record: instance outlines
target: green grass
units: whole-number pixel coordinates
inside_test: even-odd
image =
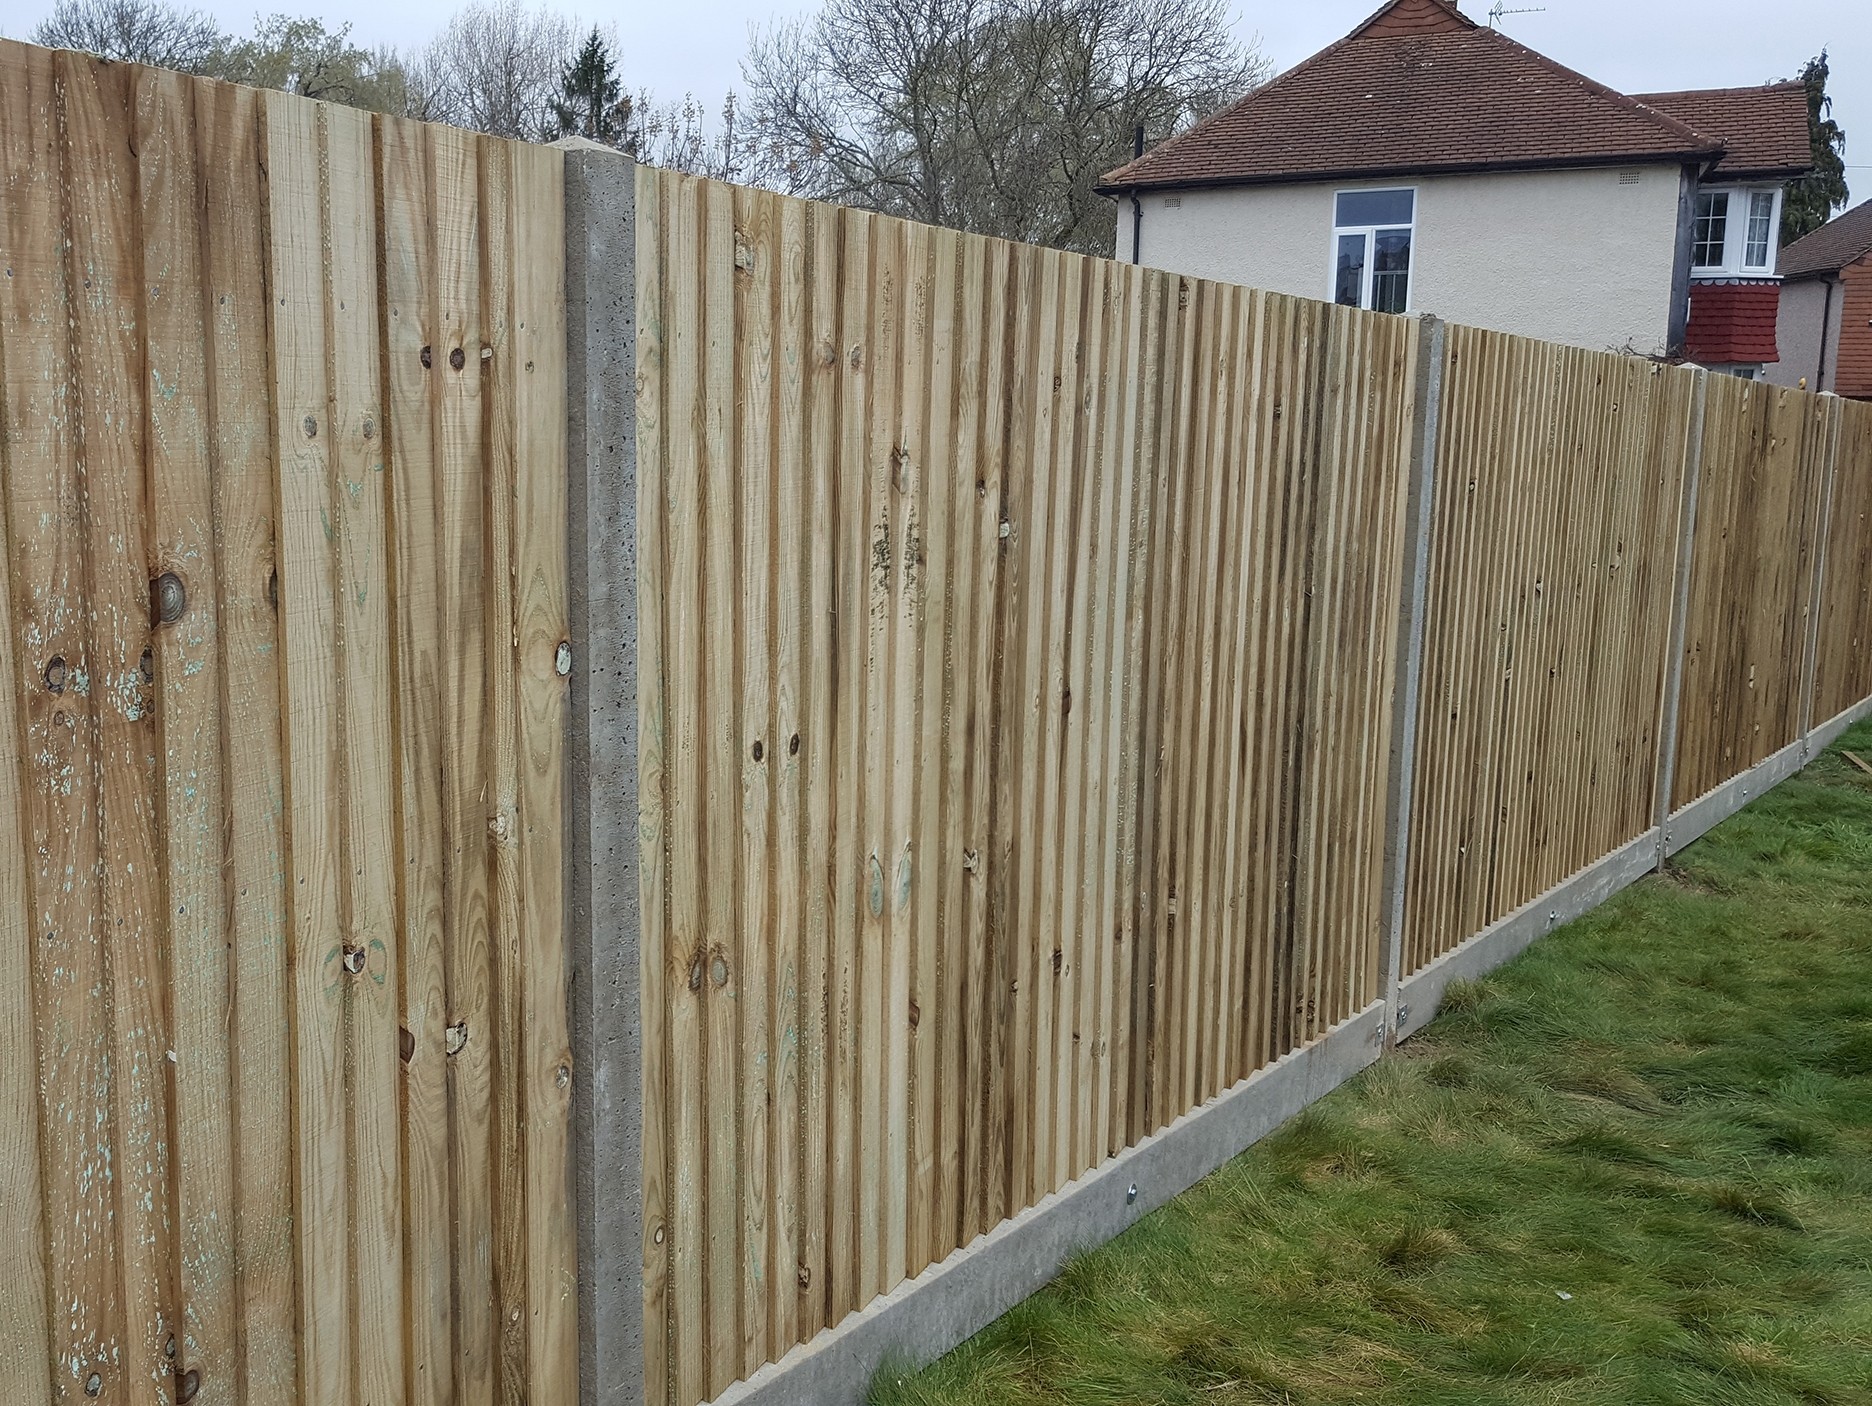
[[[1872,780],[1830,754],[1632,889],[1482,982],[1456,989],[1429,1030],[1113,1243],[1079,1258],[1049,1287],[920,1375],[880,1374],[876,1406],[1311,1403],[1872,1403]],[[1872,724],[1843,743],[1872,759]]]

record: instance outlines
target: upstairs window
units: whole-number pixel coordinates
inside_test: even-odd
[[[1414,230],[1414,189],[1349,190],[1337,194],[1335,204],[1332,297],[1338,304],[1391,313],[1404,313],[1409,305],[1409,286]]]
[[[1693,230],[1693,265],[1697,273],[1708,275],[1763,275],[1773,273],[1776,259],[1781,196],[1777,189],[1711,189],[1698,193]]]
[[[1725,266],[1725,256],[1730,193],[1726,191],[1708,191],[1699,194],[1695,222],[1693,264],[1699,268],[1721,268]]]
[[[1772,192],[1756,191],[1751,193],[1748,235],[1744,262],[1746,267],[1754,269],[1766,269],[1771,262],[1776,200]]]

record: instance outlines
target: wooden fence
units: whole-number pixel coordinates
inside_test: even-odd
[[[1871,694],[1872,407],[1459,327],[1432,344],[1423,324],[942,231],[643,169],[637,180],[646,1346],[648,1399],[687,1405],[713,1397],[1102,1162],[1385,998],[1387,978],[1411,977],[1659,826],[1656,795],[1674,759],[1673,810],[1747,771]],[[1427,535],[1420,695],[1401,709],[1407,547]],[[1405,855],[1401,931],[1391,933],[1386,852]],[[1400,767],[1415,781],[1408,823],[1389,810]]]
[[[1376,998],[1381,828],[1411,403],[1383,390],[1410,377],[1420,334],[1414,324],[645,171],[639,183],[639,424],[647,1202],[653,1399],[701,1400],[1284,1052]]]
[[[572,1400],[577,1375],[565,1129],[569,1072],[561,947],[566,455],[561,154],[7,42],[0,45],[0,452],[6,527],[0,545],[0,1205],[0,1339],[22,1400],[233,1403]]]
[[[638,170],[630,268],[566,222],[590,158],[4,43],[0,69],[0,1205],[0,1336],[27,1399],[260,1403],[573,1401],[580,1385],[695,1406],[926,1275],[1122,1169],[1329,1048],[1341,1079],[1401,1031],[1403,989],[1426,993],[1622,854],[1656,864],[1676,842],[1872,698],[1872,407],[1434,323],[1364,313]],[[641,992],[619,973],[638,928],[584,912],[630,859],[565,829],[568,789],[587,825],[633,757],[641,795]],[[642,1036],[643,1379],[636,1381],[635,1231],[590,1198],[631,1198],[636,1108],[609,1041]],[[567,551],[567,524],[636,473],[636,595],[622,553]],[[581,1086],[579,1225],[569,1175],[575,1045],[615,1086]],[[568,1029],[569,963],[611,962]],[[604,391],[629,345],[634,280],[636,398]],[[1178,1164],[1179,1187],[1227,1154],[1223,1133]],[[638,734],[592,732],[637,687]]]

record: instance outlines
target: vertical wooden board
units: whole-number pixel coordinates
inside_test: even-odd
[[[886,535],[889,666],[884,720],[887,726],[888,781],[881,798],[884,847],[886,972],[881,1022],[884,1055],[883,1132],[878,1178],[883,1184],[881,1262],[874,1292],[882,1293],[906,1277],[910,1187],[911,1008],[916,942],[912,901],[917,876],[915,825],[921,709],[918,669],[923,564],[916,562],[923,526],[920,503],[923,456],[920,421],[927,353],[928,226],[904,224],[895,228],[889,244],[889,328],[880,325],[880,364],[874,403],[872,454],[886,471],[882,494]]]
[[[880,219],[871,225],[871,294],[865,333],[869,394],[851,429],[860,444],[865,528],[863,769],[858,836],[866,857],[865,903],[860,934],[860,1021],[857,1305],[883,1293],[900,1253],[902,1229],[897,1219],[904,1168],[902,1126],[896,1122],[904,1056],[899,979],[907,970],[907,952],[900,952],[895,914],[902,847],[894,761],[902,742],[895,726],[903,700],[895,670],[903,516],[896,437],[905,288],[902,226]]]
[[[1155,748],[1161,673],[1153,653],[1160,619],[1164,485],[1168,467],[1160,443],[1168,314],[1172,285],[1166,274],[1141,273],[1138,387],[1127,438],[1127,461],[1136,481],[1139,508],[1133,521],[1130,554],[1134,601],[1127,617],[1127,691],[1126,744],[1129,752],[1122,783],[1126,809],[1120,875],[1124,932],[1124,979],[1118,983],[1116,1019],[1119,1045],[1114,1054],[1113,1145],[1126,1146],[1143,1134],[1146,1109],[1148,1037],[1154,912],[1152,902]]]
[[[283,94],[265,98],[271,368],[277,437],[275,452],[288,893],[288,962],[292,983],[295,1226],[302,1398],[319,1406],[352,1400],[354,1351],[350,1300],[343,996],[346,975],[340,929],[340,757],[334,648],[337,616],[336,512],[327,453],[331,435],[324,284],[325,234],[322,109]]]
[[[1254,468],[1250,528],[1240,548],[1244,565],[1247,637],[1246,710],[1237,742],[1239,771],[1250,779],[1237,844],[1241,850],[1237,885],[1244,898],[1240,929],[1243,970],[1239,995],[1240,1019],[1233,1057],[1237,1078],[1259,1065],[1264,1058],[1273,942],[1272,915],[1275,894],[1268,837],[1270,801],[1278,786],[1268,759],[1273,742],[1268,719],[1274,699],[1272,645],[1280,627],[1280,603],[1273,586],[1279,558],[1277,534],[1285,481],[1272,449],[1283,422],[1272,413],[1280,402],[1278,374],[1291,320],[1290,302],[1263,294],[1255,298],[1257,326],[1252,348],[1247,455]]]
[[[0,1248],[0,1348],[18,1368],[22,1394],[45,1401],[72,1386],[71,1335],[54,1338],[48,1311],[48,1282],[68,1291],[74,1266],[54,1259],[76,1217],[57,1227],[49,1212],[70,1194],[42,1185],[41,1176],[71,1159],[55,1126],[41,1134],[44,1051],[38,1024],[55,997],[70,1004],[71,993],[40,985],[37,955],[47,908],[47,859],[28,845],[50,835],[49,767],[32,759],[32,744],[49,730],[41,663],[23,624],[47,605],[18,559],[30,549],[22,511],[54,511],[67,431],[57,402],[64,385],[64,290],[53,230],[57,228],[52,97],[48,66],[35,51],[0,43],[0,331],[0,582],[0,1042],[12,1055],[0,1064],[0,1105],[9,1111],[0,1131],[0,1197],[18,1220]],[[96,1323],[95,1307],[82,1316]]]
[[[66,182],[64,230],[72,332],[71,387],[88,635],[84,686],[93,702],[95,810],[89,820],[97,826],[106,1010],[111,1034],[107,1084],[112,1105],[110,1171],[93,1185],[111,1194],[124,1318],[121,1354],[102,1374],[125,1399],[173,1385],[165,1344],[174,1328],[169,1206],[168,1031],[164,950],[147,936],[166,922],[157,878],[161,861],[155,824],[156,742],[152,695],[143,455],[147,430],[138,320],[143,308],[135,171],[130,159],[130,70],[62,51],[54,61]]]
[[[734,303],[733,396],[737,411],[733,469],[736,550],[731,577],[738,585],[737,704],[742,714],[736,736],[740,910],[734,960],[739,970],[740,1130],[740,1183],[733,1193],[741,1226],[741,1355],[745,1371],[773,1356],[768,1309],[771,1238],[769,1123],[773,1097],[769,992],[774,980],[770,943],[780,920],[771,904],[773,877],[773,776],[779,762],[771,757],[772,665],[774,446],[773,442],[775,253],[770,200],[749,189],[733,191]]]
[[[496,1334],[492,1116],[495,1044],[492,909],[487,855],[490,796],[485,788],[489,724],[485,683],[489,624],[484,580],[494,567],[488,544],[488,446],[481,349],[489,340],[482,274],[493,232],[481,192],[482,138],[439,128],[430,133],[436,227],[435,322],[427,343],[436,428],[437,607],[442,639],[450,643],[442,658],[441,824],[443,852],[442,941],[447,1023],[443,1031],[454,1221],[454,1390],[465,1403],[490,1403],[496,1397]]]
[[[944,1149],[941,1130],[957,1089],[947,1069],[958,1025],[959,996],[950,979],[957,967],[947,925],[949,876],[961,870],[954,839],[948,761],[952,748],[952,591],[957,520],[953,425],[954,329],[959,240],[953,233],[929,232],[914,321],[916,348],[906,344],[906,383],[925,380],[929,390],[915,402],[906,401],[904,431],[913,460],[918,495],[915,537],[905,543],[905,584],[915,603],[918,710],[910,904],[914,916],[909,1005],[904,1014],[910,1039],[906,1277],[913,1277],[953,1247],[953,1231],[942,1228],[942,1205],[954,1180],[954,1143]]]
[[[573,1401],[578,1391],[575,1231],[569,1150],[572,1059],[568,1026],[564,866],[565,752],[570,668],[567,543],[568,502],[564,186],[564,154],[544,147],[522,146],[513,150],[512,204],[515,248],[508,366],[516,429],[513,632],[518,717],[521,930],[515,935],[522,965],[521,1140],[525,1166],[525,1211],[525,1229],[528,1351],[527,1400]]]
[[[1152,593],[1158,604],[1149,651],[1152,678],[1146,712],[1150,725],[1145,744],[1143,788],[1151,872],[1140,906],[1149,924],[1147,970],[1139,1021],[1144,1040],[1138,1059],[1140,1076],[1134,1136],[1153,1132],[1174,1118],[1170,1105],[1172,996],[1179,969],[1176,962],[1178,874],[1174,837],[1180,816],[1176,758],[1181,744],[1181,628],[1186,618],[1184,587],[1187,568],[1186,513],[1191,494],[1185,461],[1192,378],[1183,373],[1195,362],[1196,321],[1192,280],[1167,280],[1164,380],[1156,440],[1159,503],[1163,509],[1154,553],[1159,574]]]
[[[986,533],[989,461],[981,453],[982,380],[990,350],[983,315],[987,278],[987,246],[979,239],[959,237],[938,245],[938,373],[942,386],[931,415],[932,435],[948,440],[939,472],[946,473],[949,513],[944,677],[947,691],[941,778],[945,808],[939,853],[943,995],[940,1086],[936,1128],[938,1175],[929,1254],[935,1260],[973,1238],[982,1112],[979,1096],[984,965],[980,902],[983,846],[978,809],[980,763],[985,762],[989,687],[980,666],[985,615],[990,609],[996,538]]]
[[[673,1130],[668,1090],[670,1048],[668,1017],[672,993],[684,989],[670,957],[670,758],[668,745],[671,686],[666,631],[672,603],[666,499],[668,336],[663,308],[664,265],[663,178],[657,168],[635,167],[636,393],[639,804],[640,946],[639,971],[642,1056],[643,1320],[645,1401],[663,1406],[671,1394],[673,1312],[671,1294],[673,1186],[668,1173]]]
[[[355,1393],[360,1402],[398,1402],[403,1396],[402,1221],[398,1086],[400,1070],[394,851],[395,758],[391,733],[390,621],[386,564],[389,548],[385,513],[373,132],[368,114],[335,105],[320,109],[324,140],[326,319],[330,409],[322,434],[329,438],[331,526],[336,558],[334,621],[337,642],[342,933],[350,1174],[346,1223],[351,1236]]]
[[[162,878],[169,918],[170,1106],[182,1135],[173,1146],[176,1312],[174,1372],[227,1392],[235,1385],[238,1336],[229,1010],[234,998],[223,886],[222,685],[215,586],[218,564],[209,435],[212,407],[206,361],[200,179],[192,131],[196,85],[176,74],[151,69],[132,72],[133,133],[143,239],[147,505],[150,570],[160,608],[166,581],[170,619],[151,636],[158,743],[157,812],[164,841]]]
[[[513,568],[521,470],[516,385],[522,370],[515,362],[517,256],[513,184],[516,147],[494,139],[482,139],[480,166],[480,194],[485,242],[481,271],[483,323],[481,403],[486,472],[482,486],[488,569],[479,586],[486,623],[480,671],[488,724],[480,775],[485,828],[481,860],[487,871],[492,942],[491,1109],[493,1268],[497,1397],[506,1402],[524,1401],[529,1371],[527,1248],[523,1207],[526,1194],[525,1148],[524,997],[526,979],[520,936],[524,922],[519,824],[519,709],[514,669],[516,581]]]
[[[398,884],[398,942],[402,1056],[401,1163],[403,1171],[406,1317],[405,1394],[412,1403],[446,1400],[454,1384],[452,1212],[446,1074],[442,787],[444,732],[443,636],[439,606],[440,550],[437,508],[439,374],[435,352],[438,321],[436,225],[455,213],[438,211],[433,204],[432,128],[387,118],[380,125],[380,167],[384,439],[391,546],[389,588],[393,604],[398,836],[402,860]]]
[[[828,972],[830,1075],[828,1085],[827,1323],[836,1322],[867,1298],[858,1262],[861,1238],[875,1243],[875,1223],[860,1206],[862,1112],[861,995],[864,934],[870,915],[870,893],[882,894],[881,872],[875,887],[862,826],[861,780],[867,768],[865,700],[869,602],[869,546],[864,415],[872,356],[868,304],[871,287],[871,217],[841,208],[831,233],[838,249],[835,352],[838,375],[821,445],[834,459],[830,490],[834,529],[828,561],[836,635],[831,676],[836,683],[828,742],[836,748],[826,773],[836,801],[832,813],[832,948]]]
[[[1228,928],[1228,896],[1213,846],[1220,831],[1215,809],[1225,803],[1216,754],[1228,707],[1232,604],[1224,580],[1230,544],[1228,526],[1242,479],[1229,448],[1243,387],[1243,313],[1240,290],[1225,287],[1210,313],[1214,340],[1207,424],[1198,451],[1207,495],[1201,569],[1206,580],[1199,611],[1197,671],[1201,681],[1192,748],[1194,774],[1187,853],[1190,877],[1187,930],[1192,953],[1185,1108],[1195,1107],[1219,1091],[1214,1050],[1221,1046],[1221,1003],[1216,998]]]
[[[1833,458],[1832,504],[1829,517],[1816,668],[1814,723],[1823,725],[1872,694],[1872,408],[1844,401],[1838,407],[1838,439]]]
[[[835,1207],[829,1195],[834,1166],[849,1160],[830,1136],[840,1123],[827,1107],[841,1057],[837,950],[841,944],[831,928],[836,916],[848,912],[849,881],[833,834],[837,810],[831,776],[842,745],[835,733],[838,645],[843,636],[837,568],[839,394],[845,361],[839,299],[843,290],[841,218],[832,208],[806,207],[803,276],[809,366],[801,434],[808,468],[810,523],[800,545],[807,554],[802,630],[807,663],[805,720],[800,751],[804,792],[806,884],[800,1015],[802,1081],[798,1337],[808,1339],[827,1323],[833,1265],[827,1253],[836,1235]]]
[[[1076,736],[1082,802],[1068,801],[1067,814],[1079,831],[1076,849],[1081,907],[1077,927],[1080,974],[1074,1038],[1076,1101],[1067,1177],[1076,1177],[1103,1160],[1110,1087],[1108,1013],[1115,928],[1110,878],[1115,865],[1117,786],[1122,757],[1111,722],[1123,703],[1123,678],[1112,662],[1113,623],[1127,544],[1120,529],[1120,417],[1127,383],[1135,368],[1127,363],[1127,276],[1115,265],[1095,265],[1096,368],[1084,403],[1086,455],[1096,492],[1086,489],[1084,519],[1093,523],[1079,569],[1085,574],[1076,678],[1085,698],[1084,719]]]
[[[1097,992],[1096,893],[1092,887],[1097,861],[1090,848],[1099,842],[1101,759],[1089,747],[1099,716],[1097,694],[1106,677],[1092,674],[1091,657],[1097,618],[1095,601],[1106,574],[1099,515],[1103,469],[1101,460],[1109,302],[1106,265],[1088,259],[1080,265],[1083,283],[1073,415],[1075,422],[1071,460],[1073,537],[1070,546],[1064,618],[1063,680],[1060,694],[1061,778],[1057,939],[1064,953],[1058,997],[1054,1185],[1063,1185],[1086,1168],[1082,1147],[1090,1121],[1094,1083],[1092,1005]]]
[[[997,531],[997,587],[992,635],[994,694],[990,746],[992,791],[989,797],[986,914],[990,1004],[986,1016],[988,1045],[983,1092],[988,1120],[983,1147],[985,1227],[1016,1211],[1031,1159],[1023,1149],[1023,1135],[1031,1130],[1019,1109],[1030,1028],[1025,999],[1033,984],[1025,971],[1019,866],[1027,859],[1018,770],[1025,762],[1025,704],[1026,654],[1019,631],[1031,566],[1029,505],[1036,493],[1031,432],[1035,422],[1036,355],[1040,332],[1037,250],[1014,244],[1007,249],[1005,283],[996,278],[1006,306],[1005,380],[985,407],[1000,436],[985,431],[984,445],[1002,461]]]
[[[298,1392],[295,1264],[292,997],[287,938],[288,899],[280,671],[273,402],[268,343],[267,238],[260,93],[218,83],[196,91],[194,137],[204,199],[201,216],[207,376],[211,415],[217,635],[220,648],[227,937],[232,945],[233,1000],[227,1035],[240,1054],[230,1069],[234,1133],[231,1153],[239,1326],[233,1379],[248,1406],[285,1406]]]
[[[1053,884],[1045,833],[1051,791],[1045,750],[1049,721],[1057,716],[1058,693],[1049,680],[1049,610],[1053,596],[1049,554],[1067,529],[1056,511],[1059,482],[1066,476],[1055,460],[1062,373],[1062,259],[1048,250],[1034,256],[1036,281],[1034,357],[1028,388],[1031,411],[1028,469],[1030,480],[1025,520],[1012,525],[1021,554],[1021,635],[1020,750],[1013,764],[1018,767],[1019,907],[1015,915],[1018,982],[1010,1063],[1011,1211],[1033,1204],[1046,1190],[1051,1147],[1052,1080],[1050,1067],[1053,933],[1044,926],[1043,906]]]
[[[738,805],[741,749],[736,647],[742,621],[740,584],[736,579],[736,550],[740,535],[733,456],[735,415],[735,240],[732,190],[705,182],[699,195],[702,280],[699,430],[701,455],[703,633],[698,654],[705,693],[699,737],[703,769],[704,896],[708,942],[705,1045],[708,1251],[707,1255],[708,1395],[716,1395],[744,1373],[740,1288],[744,1269],[738,1195],[741,1186],[740,1101],[744,1091],[737,1016],[745,987],[736,937],[740,894]]]
[[[965,1106],[961,1131],[961,1217],[958,1243],[967,1244],[990,1225],[988,1210],[1001,1183],[995,1149],[1003,1144],[995,1048],[1002,1025],[995,1017],[1004,1003],[990,936],[999,928],[991,907],[1000,875],[994,805],[997,780],[994,764],[999,731],[998,628],[1001,611],[1001,524],[1005,491],[1003,441],[1008,364],[1010,247],[965,239],[958,342],[964,358],[956,392],[963,415],[957,443],[973,456],[974,474],[963,474],[961,490],[975,492],[966,526],[968,570],[958,567],[957,617],[969,621],[969,646],[966,656],[968,701],[963,717],[962,913],[958,938],[966,954],[963,1077]]]
[[[1073,973],[1060,859],[1069,842],[1069,822],[1064,815],[1072,563],[1077,547],[1077,508],[1080,473],[1078,405],[1083,367],[1085,300],[1085,261],[1066,255],[1058,259],[1059,295],[1052,399],[1049,413],[1053,440],[1045,471],[1050,499],[1041,631],[1044,653],[1038,680],[1039,753],[1028,780],[1038,775],[1040,788],[1031,913],[1037,968],[1033,1057],[1034,1171],[1027,1205],[1060,1186],[1064,1132],[1070,1128],[1071,1098],[1064,1079],[1071,1066],[1068,1020]]]
[[[803,691],[813,633],[806,582],[810,579],[811,500],[807,478],[806,391],[809,361],[815,354],[808,325],[807,208],[802,201],[771,199],[768,204],[775,318],[775,378],[772,507],[774,575],[772,725],[765,743],[774,779],[773,977],[768,995],[772,1059],[773,1118],[771,1130],[770,1243],[766,1251],[766,1316],[777,1354],[800,1340],[801,1199],[803,1106],[802,1043],[805,954],[812,920],[809,907],[810,869],[802,788],[807,771],[799,756],[806,709]]]

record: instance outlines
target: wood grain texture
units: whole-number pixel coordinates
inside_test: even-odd
[[[1842,400],[1835,406],[1839,421],[1825,531],[1826,552],[1820,590],[1813,723],[1824,724],[1872,695],[1872,404]]]
[[[1413,401],[1423,328],[1408,321],[938,230],[642,169],[640,419],[657,472],[644,516],[645,630],[654,650],[645,757],[646,950],[661,952],[644,1028],[664,1032],[646,1102],[646,1186],[671,1204],[671,1245],[651,1258],[652,1399],[693,1406],[1267,1064],[1336,1028],[1384,992],[1381,898],[1413,436],[1433,407]],[[1457,327],[1442,363],[1404,960],[1415,971],[1651,826],[1689,450],[1692,372]],[[1849,407],[1720,378],[1701,449],[1717,483],[1694,541],[1684,785],[1705,789],[1790,739],[1799,722],[1808,605],[1818,599],[1816,711],[1830,716],[1872,689],[1853,646],[1866,625],[1866,420]]]
[[[1828,402],[1823,398],[1726,377],[1713,377],[1707,402],[1698,521],[1694,542],[1673,806],[1684,806],[1797,740],[1801,724],[1802,676],[1829,437]]]
[[[638,174],[644,484],[644,630],[661,671],[644,702],[644,834],[657,837],[645,904],[646,950],[665,953],[647,986],[646,1029],[665,1032],[646,1108],[646,1184],[666,1206],[670,1244],[648,1254],[652,1398],[688,1405],[711,1396],[1269,1060],[1325,1032],[1376,998],[1383,787],[1411,405],[1388,396],[1416,354],[1414,325],[642,170]]]
[[[273,1404],[570,1399],[575,1366],[563,893],[566,410],[561,156],[311,102],[0,41],[0,438],[5,514],[0,781],[0,1046],[0,1195],[24,1221],[0,1260],[0,1338],[34,1399]],[[497,864],[488,822],[504,813],[508,826]],[[495,1319],[496,1245],[506,1322]]]
[[[1658,761],[1657,719],[1665,680],[1693,381],[1690,373],[1463,328],[1451,328],[1440,418],[1416,790],[1404,949],[1408,974],[1648,829]]]

